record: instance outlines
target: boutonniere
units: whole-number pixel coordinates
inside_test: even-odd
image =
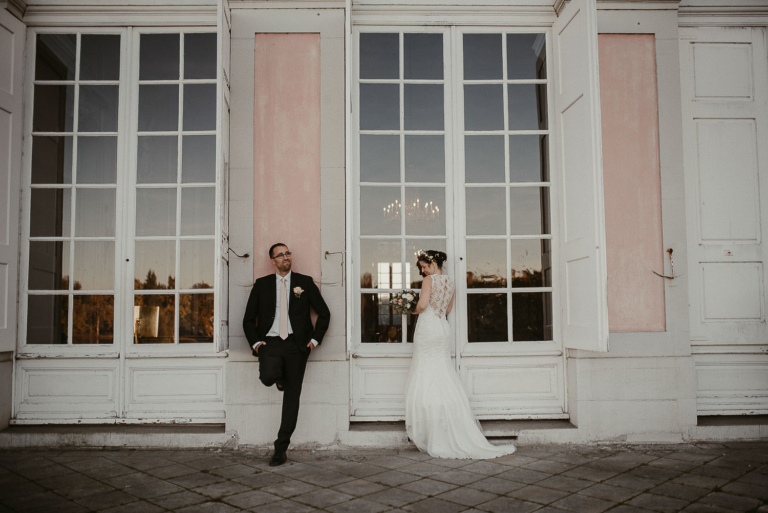
[[[293,290],[294,296],[297,298],[299,298],[304,291],[303,290],[301,287],[294,287]]]

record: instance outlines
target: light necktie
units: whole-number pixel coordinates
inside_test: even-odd
[[[285,340],[288,336],[288,316],[287,312],[288,308],[286,295],[287,297],[286,279],[281,277],[280,305],[280,316],[279,335],[281,339]]]

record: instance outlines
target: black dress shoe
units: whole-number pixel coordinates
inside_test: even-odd
[[[279,466],[285,463],[287,459],[286,452],[284,451],[279,451],[275,450],[272,458],[269,463],[269,467]]]
[[[281,380],[279,380],[275,382],[275,387],[276,385],[277,390],[282,391],[284,390],[284,382]]]

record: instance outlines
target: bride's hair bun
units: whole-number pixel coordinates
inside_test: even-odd
[[[438,268],[442,268],[443,264],[447,259],[447,256],[445,252],[433,250],[420,250],[417,254],[419,260],[428,263],[434,262],[437,264]]]

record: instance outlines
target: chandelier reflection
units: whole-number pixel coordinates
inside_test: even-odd
[[[415,202],[406,203],[404,209],[398,199],[383,208],[383,218],[391,220],[400,220],[402,212],[404,211],[406,219],[410,220],[425,221],[435,221],[440,219],[440,210],[438,206],[433,205],[432,201],[421,203],[418,197]]]

